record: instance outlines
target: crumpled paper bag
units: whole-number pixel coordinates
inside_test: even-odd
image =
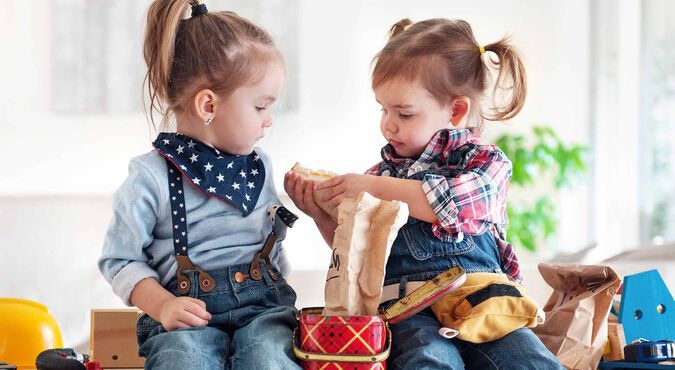
[[[547,319],[545,323],[532,329],[545,345],[567,369],[593,370],[597,368],[608,337],[608,326],[607,321],[613,298],[620,286],[620,279],[610,267],[597,265],[558,265],[542,263],[538,267],[544,279],[554,290],[544,308]]]
[[[377,315],[381,296],[386,264],[390,249],[400,229],[408,219],[408,209],[406,204],[398,201],[386,201],[378,199],[363,191],[356,198],[345,198],[338,207],[338,224],[332,246],[333,252],[325,286],[325,307],[322,315],[334,316]]]

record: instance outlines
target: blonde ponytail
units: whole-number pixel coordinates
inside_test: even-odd
[[[166,107],[161,103],[169,101],[168,87],[174,58],[175,42],[180,23],[184,18],[190,4],[189,0],[158,0],[153,3],[148,11],[144,45],[144,58],[148,69],[145,80],[150,106],[150,118],[154,126],[153,110],[166,117]]]
[[[488,60],[494,67],[498,68],[498,75],[493,90],[493,98],[500,96],[501,91],[509,91],[511,96],[510,101],[504,106],[496,106],[491,109],[495,111],[494,115],[488,116],[484,116],[484,118],[492,121],[501,121],[511,119],[521,111],[524,105],[527,93],[527,77],[522,58],[517,50],[511,46],[507,37],[484,47],[485,50],[496,54],[496,59],[488,55]]]

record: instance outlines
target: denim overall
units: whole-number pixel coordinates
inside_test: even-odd
[[[441,325],[431,310],[427,308],[413,317],[391,326],[393,342],[392,351],[387,363],[389,369],[534,369],[538,370],[553,369],[564,369],[529,328],[521,328],[496,341],[480,344],[476,344],[457,339],[446,339],[438,334]],[[460,266],[468,273],[486,272],[491,273],[501,273],[499,252],[494,237],[489,231],[479,235],[460,234],[456,242],[445,242],[437,238],[432,232],[432,224],[410,217],[405,225],[400,229],[391,249],[387,264],[384,285],[399,284],[399,298],[405,296],[407,282],[428,280],[452,267]],[[420,180],[424,178],[424,171],[409,177]],[[384,302],[385,307],[394,301]]]
[[[200,299],[206,303],[206,310],[213,315],[207,326],[185,328],[167,332],[161,324],[145,313],[137,322],[137,336],[140,356],[146,357],[145,369],[299,369],[292,351],[291,340],[296,323],[295,319],[296,311],[295,306],[296,294],[269,260],[269,254],[277,237],[285,237],[285,228],[275,228],[268,238],[262,251],[256,254],[252,263],[232,266],[216,271],[204,271],[191,263],[188,256],[187,227],[185,207],[175,206],[184,204],[182,181],[177,181],[178,186],[170,189],[170,197],[176,197],[177,201],[171,203],[174,231],[174,251],[178,264],[178,275],[165,288],[177,296],[185,296]],[[180,173],[173,163],[167,160],[170,178]]]
[[[437,238],[432,231],[432,224],[409,216],[407,223],[400,229],[391,249],[387,264],[384,285],[400,283],[402,287],[401,292],[405,293],[405,284],[409,281],[423,281],[431,279],[440,273],[456,266],[460,266],[468,273],[482,272],[495,273],[501,273],[499,252],[493,235],[489,232],[478,235],[464,235],[456,242],[445,242]]]

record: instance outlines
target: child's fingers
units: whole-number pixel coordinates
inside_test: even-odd
[[[327,188],[322,191],[323,195],[322,199],[325,201],[329,201],[345,192],[345,187],[340,185],[342,185],[342,181],[341,181],[334,186]]]
[[[295,196],[294,191],[295,191],[293,183],[290,179],[286,180],[285,178],[284,185],[284,189],[293,202],[295,203],[296,199],[293,197]]]
[[[307,202],[307,184],[305,183],[300,182],[300,180],[298,180],[297,186],[299,194],[298,194],[301,201],[304,206]]]
[[[312,205],[314,202],[314,194],[313,196],[314,190],[314,184],[312,181],[308,181],[304,184],[303,189],[303,201],[305,205]]]
[[[190,301],[195,303],[199,305],[202,309],[206,309],[206,303],[203,301],[199,299],[191,297],[184,297],[186,298]]]
[[[301,189],[298,185],[298,176],[293,173],[289,173],[287,179],[287,183],[285,183],[286,191],[289,196],[300,209],[302,199],[301,195],[302,195]]]
[[[294,203],[302,212],[307,213],[307,205],[305,199],[305,183],[301,176],[299,176],[296,174],[291,174],[289,177],[289,189],[288,193],[290,197]]]
[[[196,303],[189,301],[184,305],[182,310],[178,312],[177,319],[179,321],[181,321],[192,326],[202,326],[207,324],[209,319],[211,319],[211,314],[206,311],[206,310]]]
[[[187,311],[201,319],[205,320],[209,320],[213,317],[212,316],[206,309],[205,305],[203,306],[200,304],[193,301],[191,301],[183,308]]]
[[[187,308],[181,315],[180,314],[178,319],[193,326],[203,326],[208,324],[208,320],[210,320],[211,316],[208,312],[204,311],[200,312],[201,313],[196,313],[191,310]]]
[[[341,194],[334,197],[327,201],[328,206],[332,208],[338,208],[344,196]]]
[[[201,326],[206,326],[208,323],[208,321],[197,316],[196,316],[190,312],[186,311],[182,311],[178,318],[178,322],[181,323],[186,324],[190,327]]]
[[[335,176],[331,178],[316,185],[315,190],[322,190],[336,186],[340,184],[344,179],[344,175],[339,175],[341,176]]]
[[[284,187],[287,193],[290,195],[295,192],[295,177],[293,173],[289,172],[288,171],[285,175],[284,180]]]
[[[341,201],[344,197],[344,189],[341,187],[332,187],[319,192],[319,199],[323,202],[327,204],[332,207],[337,207]]]

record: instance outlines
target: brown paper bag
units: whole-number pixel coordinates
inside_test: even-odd
[[[356,198],[345,198],[338,207],[338,226],[336,230],[332,247],[333,253],[325,287],[325,298],[326,302],[323,314],[343,316],[364,315],[377,315],[381,295],[386,263],[391,246],[399,230],[407,220],[408,213],[406,204],[396,201],[382,201],[362,191]]]
[[[622,324],[615,322],[608,322],[608,330],[609,352],[603,353],[603,361],[620,361],[624,360],[624,352],[623,348],[626,346],[625,337]]]
[[[596,370],[607,341],[608,333],[607,321],[613,297],[620,286],[620,280],[615,272],[606,266],[568,265],[557,265],[541,263],[539,269],[544,279],[554,290],[545,306],[546,322],[533,330],[546,346],[559,360],[568,369]]]

